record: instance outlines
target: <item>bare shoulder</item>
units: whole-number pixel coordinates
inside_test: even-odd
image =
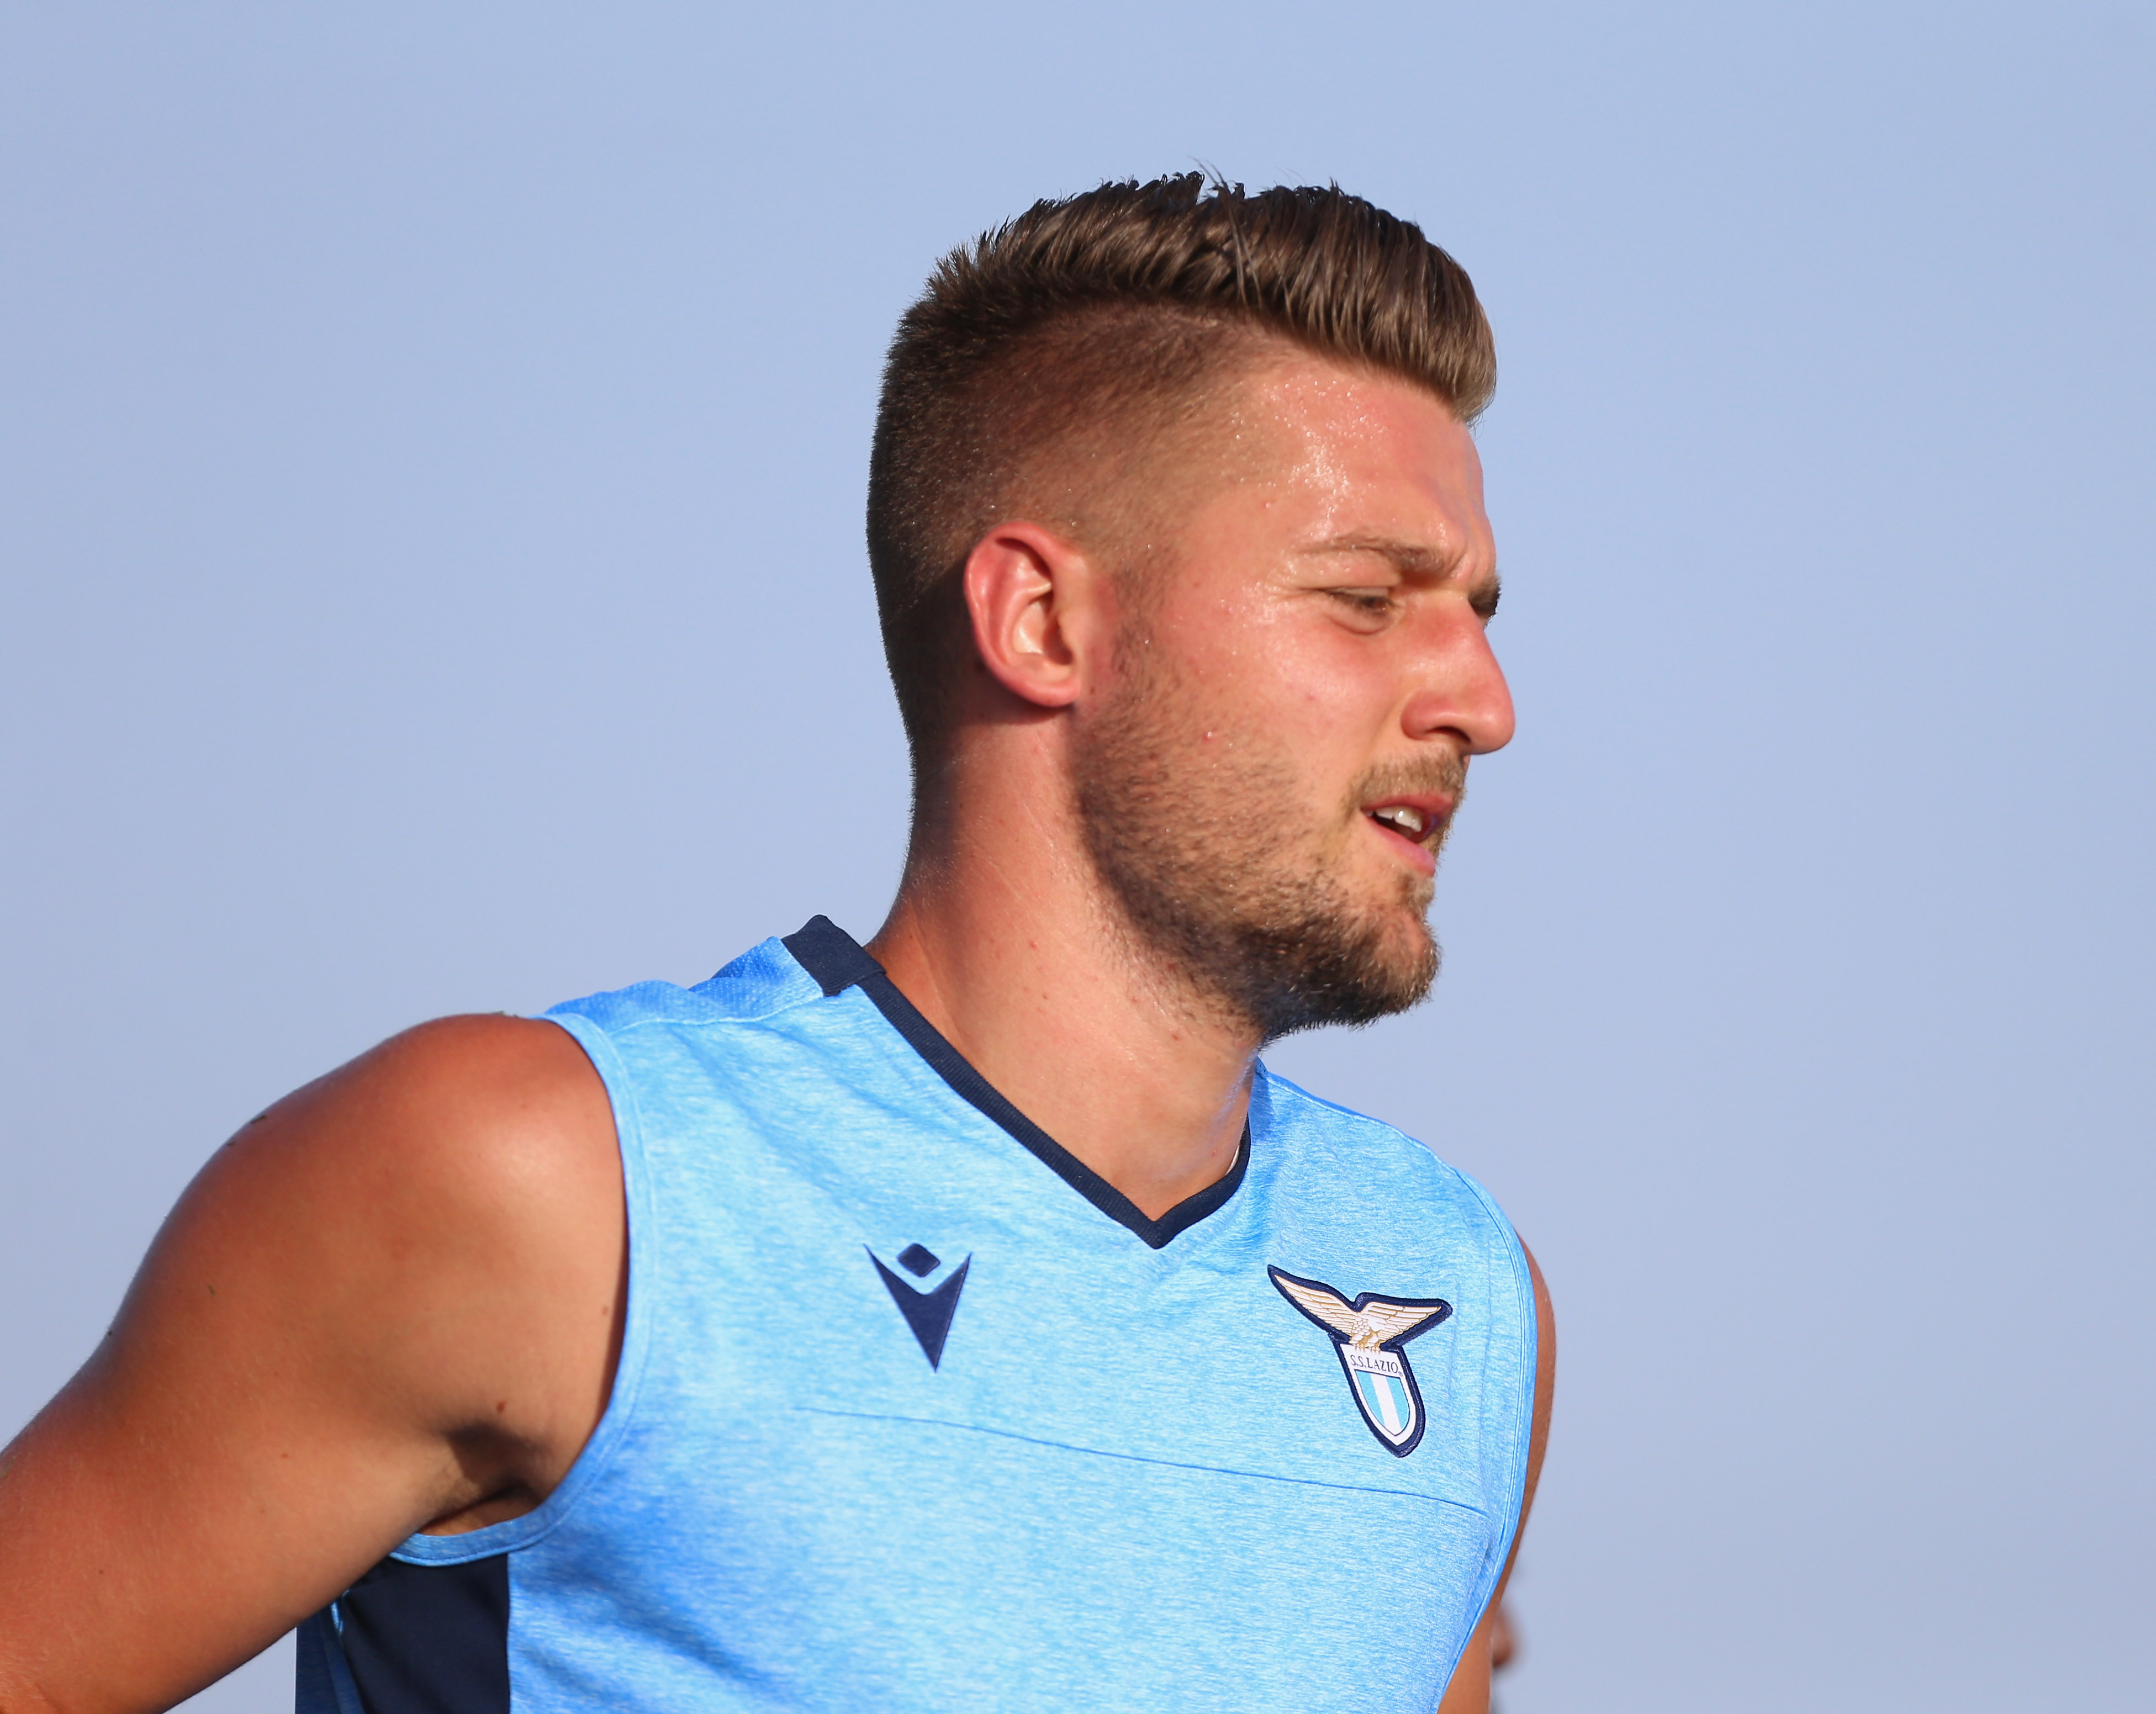
[[[567,1375],[606,1360],[586,1324],[618,1304],[624,1234],[619,1158],[606,1090],[574,1039],[552,1024],[498,1015],[446,1018],[403,1033],[277,1103],[231,1138],[189,1189],[146,1265],[137,1289],[171,1293],[165,1259],[203,1272],[205,1291],[239,1291],[301,1337],[335,1336],[355,1378],[408,1398],[413,1414],[453,1435],[475,1427],[504,1429],[521,1443],[553,1439],[562,1393],[589,1393]],[[585,1306],[573,1321],[560,1318],[570,1301]]]
[[[177,1209],[164,1237],[237,1267],[239,1240],[257,1257],[265,1246],[285,1274],[330,1284],[341,1264],[379,1290],[384,1272],[463,1275],[469,1266],[516,1270],[524,1261],[556,1268],[575,1260],[559,1246],[593,1225],[589,1212],[620,1203],[619,1157],[604,1086],[574,1040],[554,1025],[504,1016],[447,1018],[403,1033],[278,1102],[244,1127],[210,1160]]]
[[[478,1221],[480,1229],[619,1179],[619,1167],[608,1097],[595,1070],[572,1037],[552,1024],[505,1015],[448,1017],[407,1031],[279,1101],[239,1132],[208,1165],[196,1188],[225,1199],[244,1199],[254,1192],[322,1196],[339,1188],[356,1193],[347,1209],[362,1221],[381,1212]]]
[[[549,1137],[574,1144],[573,1134],[605,1116],[606,1094],[585,1055],[568,1033],[549,1023],[501,1014],[445,1017],[409,1029],[277,1102],[239,1132],[227,1147],[244,1146],[263,1127],[290,1137],[337,1121],[358,1121],[385,1147],[483,1145],[488,1142],[544,1143]]]
[[[0,1706],[165,1707],[253,1653],[336,1593],[414,1530],[471,1528],[538,1505],[572,1463],[604,1408],[619,1337],[625,1280],[625,1229],[619,1157],[606,1090],[572,1037],[552,1025],[492,1016],[444,1019],[403,1034],[274,1105],[215,1153],[166,1222],[100,1351],[0,1460]]]

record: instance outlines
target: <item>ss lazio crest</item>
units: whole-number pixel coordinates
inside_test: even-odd
[[[1441,1300],[1403,1300],[1364,1292],[1350,1302],[1331,1286],[1268,1266],[1267,1274],[1281,1296],[1329,1337],[1362,1417],[1381,1445],[1398,1458],[1414,1452],[1424,1432],[1426,1414],[1413,1370],[1402,1347],[1450,1316],[1452,1306]]]

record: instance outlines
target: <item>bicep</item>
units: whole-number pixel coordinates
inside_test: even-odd
[[[1527,1460],[1520,1514],[1506,1565],[1449,1684],[1437,1714],[1488,1714],[1493,1667],[1492,1640],[1499,1624],[1502,1605],[1538,1482],[1546,1447],[1553,1398],[1557,1343],[1553,1311],[1543,1278],[1532,1255],[1522,1244],[1531,1279],[1537,1325],[1537,1360]]]
[[[486,1484],[468,1431],[511,1383],[487,1352],[515,1344],[534,1284],[517,1251],[532,1242],[515,1180],[519,1145],[478,1134],[454,1071],[457,1044],[434,1043],[355,1065],[280,1105],[218,1152],[167,1221],[100,1351],[8,1450],[0,1467],[0,1705],[114,1710],[166,1706],[253,1654],[334,1596],[403,1537]],[[525,1414],[547,1412],[544,1385],[525,1387]]]
[[[1493,1599],[1472,1633],[1451,1677],[1435,1714],[1489,1714],[1491,1682],[1491,1634],[1498,1604]]]
[[[1485,1619],[1494,1614],[1503,1599],[1532,1510],[1546,1452],[1553,1402],[1557,1342],[1553,1310],[1542,1272],[1532,1255],[1522,1241],[1521,1248],[1529,1272],[1537,1329],[1537,1352],[1527,1454],[1520,1510],[1507,1562],[1490,1600]]]
[[[1517,1556],[1519,1534],[1523,1533],[1538,1484],[1546,1450],[1553,1409],[1558,1347],[1553,1309],[1546,1283],[1532,1252],[1522,1243],[1522,1250],[1530,1273],[1537,1323],[1537,1360],[1528,1455],[1521,1513],[1506,1576],[1509,1577],[1512,1558]],[[1497,1597],[1503,1593],[1502,1581]]]

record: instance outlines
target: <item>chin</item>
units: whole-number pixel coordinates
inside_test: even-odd
[[[1250,959],[1241,973],[1244,1008],[1266,1040],[1332,1024],[1357,1028],[1411,1008],[1428,995],[1439,968],[1439,947],[1420,916],[1390,911],[1360,916],[1337,915],[1304,921],[1298,930],[1284,935],[1277,930],[1262,938],[1268,957]]]

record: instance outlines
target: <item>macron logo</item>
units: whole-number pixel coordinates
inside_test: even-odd
[[[901,1277],[871,1250],[867,1251],[891,1298],[918,1342],[932,1370],[940,1368],[940,1362],[971,1260],[970,1252],[940,1285],[929,1291],[916,1287]],[[911,1244],[896,1258],[899,1266],[916,1277],[925,1280],[944,1265],[934,1252],[917,1242]]]

